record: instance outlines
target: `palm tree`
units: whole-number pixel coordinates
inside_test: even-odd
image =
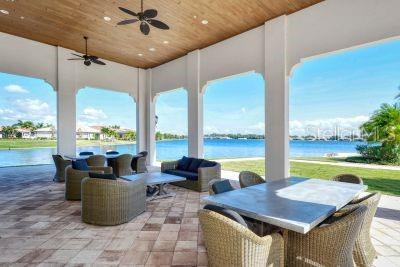
[[[382,143],[382,147],[391,147],[396,148],[400,147],[400,102],[392,105],[386,104],[381,105],[380,109],[374,112],[370,119],[361,126],[361,130],[365,132],[369,141],[377,141]]]
[[[3,135],[4,133],[5,138],[14,138],[16,136],[17,132],[17,127],[14,125],[10,125],[12,126],[4,126],[2,129]]]
[[[394,98],[400,100],[400,93]],[[398,90],[400,90],[400,86],[399,85]]]

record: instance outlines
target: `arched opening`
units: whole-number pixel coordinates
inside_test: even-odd
[[[162,93],[157,96],[156,101],[156,132],[155,136],[156,140],[156,160],[161,161],[177,159],[188,155],[188,142],[187,138],[188,130],[188,96],[187,92],[183,87],[175,90]]]
[[[88,87],[86,87],[78,91],[77,98],[77,122],[76,126],[77,146],[77,153],[88,151],[98,154],[103,154],[109,150],[114,150],[123,153],[136,154],[136,104],[134,100],[129,94],[125,93]]]
[[[56,153],[57,142],[56,107],[56,93],[51,85],[41,79],[34,78],[4,73],[0,73],[0,167],[9,166],[48,164],[52,163],[52,154]]]
[[[205,145],[204,149],[206,158],[215,159],[233,159],[229,161],[224,160],[223,165],[223,169],[237,171],[245,170],[247,165],[264,160],[265,154],[265,99],[265,84],[262,75],[255,73],[247,73],[238,75],[215,81],[209,83],[204,94],[204,123]],[[264,176],[264,167],[258,171]]]
[[[295,69],[290,80],[290,137],[291,175],[328,179],[342,173],[352,173],[362,177],[371,190],[376,190],[391,194],[400,194],[396,188],[400,188],[400,149],[400,133],[392,129],[400,128],[400,121],[395,117],[400,118],[399,94],[400,40],[391,41],[370,45],[315,58],[305,61]],[[384,143],[392,143],[385,148],[381,149]],[[389,164],[393,167],[383,166]]]

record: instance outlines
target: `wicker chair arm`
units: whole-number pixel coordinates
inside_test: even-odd
[[[208,167],[200,168],[198,169],[199,179],[202,182],[200,183],[204,183],[208,185],[209,182],[214,179],[221,179],[221,166],[218,162],[216,165],[212,167]]]
[[[166,170],[172,169],[176,169],[179,161],[170,161],[168,162],[162,162],[161,165],[161,170],[162,172]]]
[[[89,166],[89,171],[94,172],[92,171],[97,172],[102,172],[106,174],[110,174],[113,173],[112,167],[107,167],[93,166]]]

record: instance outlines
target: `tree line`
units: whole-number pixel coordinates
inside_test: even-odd
[[[34,122],[30,121],[26,121],[18,120],[18,122],[12,125],[6,126],[2,126],[2,133],[5,139],[6,138],[21,138],[22,134],[17,130],[23,128],[24,129],[28,130],[32,133],[36,130],[41,128],[50,127],[54,128],[53,124],[48,124],[40,122],[35,124]]]

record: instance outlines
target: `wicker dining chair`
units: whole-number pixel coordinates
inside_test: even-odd
[[[90,166],[94,166],[103,167],[105,165],[106,161],[106,157],[103,155],[92,155],[86,160],[89,167]]]
[[[273,267],[283,266],[284,262],[284,245],[282,236],[276,233],[262,237],[258,236],[244,226],[218,213],[209,210],[201,209],[198,213],[208,257],[208,265],[212,267],[245,266],[275,266]]]
[[[371,227],[373,219],[377,210],[381,195],[380,193],[372,193],[362,197],[354,200],[348,205],[341,209],[338,213],[343,213],[350,209],[353,209],[362,205],[367,206],[368,210],[363,223],[360,231],[357,237],[353,253],[354,260],[357,266],[367,267],[368,266],[372,266],[373,262],[377,255],[377,253],[372,243],[371,238]]]
[[[335,217],[334,220],[329,220],[329,223],[325,222],[312,230],[306,234],[303,234],[292,231],[284,230],[285,252],[285,266],[354,266],[353,255],[353,249],[368,208],[364,205],[352,209],[347,212]]]
[[[98,225],[116,225],[128,222],[146,210],[146,188],[145,181],[141,179],[133,181],[114,180],[91,178],[85,178],[82,182],[82,221],[88,223]]]
[[[339,174],[331,179],[331,180],[341,182],[351,183],[356,184],[363,184],[363,182],[362,178],[353,174]]]
[[[259,175],[253,172],[249,171],[241,171],[239,175],[239,181],[241,188],[243,188],[259,184],[264,183],[265,183],[265,180]]]
[[[209,181],[208,186],[209,188],[208,189],[209,195],[215,195],[215,193],[212,186],[213,186],[214,183],[221,181],[221,179],[211,179],[213,180]]]
[[[110,165],[113,169],[113,173],[118,177],[132,175],[132,171],[131,164],[133,156],[129,154],[125,154],[118,156],[115,158],[109,160],[109,167]]]
[[[73,161],[64,159],[61,155],[52,155],[53,160],[56,168],[56,172],[53,178],[53,181],[58,182],[64,182],[65,180],[65,169],[73,163],[71,162]]]

